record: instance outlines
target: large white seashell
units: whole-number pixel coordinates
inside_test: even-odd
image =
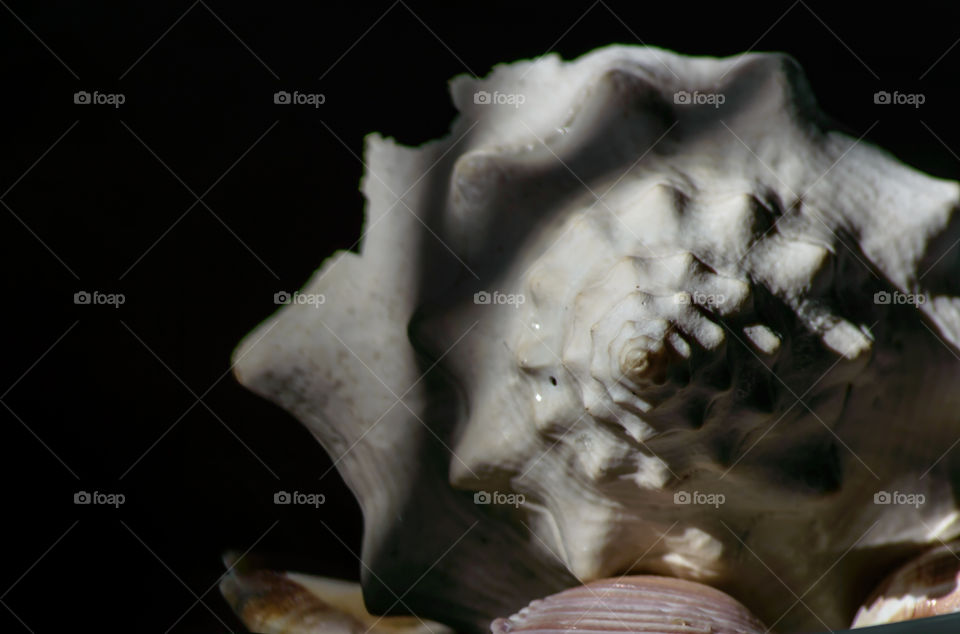
[[[564,64],[556,56],[499,67],[485,80],[457,77],[450,88],[460,115],[448,137],[411,150],[376,135],[368,136],[363,190],[369,202],[361,253],[338,252],[302,290],[325,295],[325,303],[288,305],[249,336],[235,353],[237,378],[303,420],[331,454],[365,514],[363,595],[372,612],[394,608],[400,591],[411,610],[466,631],[483,631],[491,619],[570,585],[633,571],[698,580],[733,594],[779,632],[844,626],[886,567],[925,545],[960,535],[952,484],[960,474],[960,452],[943,455],[959,435],[960,310],[958,184],[922,175],[880,150],[840,132],[819,112],[797,64],[785,55],[753,54],[728,59],[688,58],[657,49],[613,46]],[[882,491],[924,496],[923,505],[883,504]],[[523,505],[475,504],[473,491],[495,492]]]

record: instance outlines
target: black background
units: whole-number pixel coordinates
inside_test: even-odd
[[[274,310],[273,293],[298,288],[330,253],[354,245],[360,235],[363,200],[358,190],[363,136],[373,130],[413,145],[445,134],[455,113],[445,91],[448,78],[466,72],[485,75],[494,64],[556,51],[570,59],[607,43],[647,43],[689,54],[732,55],[749,48],[790,52],[804,67],[822,107],[853,135],[883,146],[908,163],[945,179],[960,177],[957,79],[960,59],[960,7],[931,9],[914,2],[885,9],[871,2],[853,11],[818,2],[764,4],[605,2],[579,4],[494,2],[428,4],[423,2],[237,3],[222,2],[94,3],[5,1],[0,9],[0,201],[5,339],[0,380],[5,541],[0,579],[0,631],[62,631],[62,625],[104,631],[211,632],[244,631],[216,591],[223,550],[253,548],[278,566],[356,580],[362,518],[351,495],[334,470],[325,452],[291,416],[241,388],[228,373],[230,351],[243,336]],[[328,503],[320,509],[274,506],[272,496],[277,489],[323,492]],[[119,509],[72,504],[76,490],[124,493],[128,502]],[[324,93],[322,107],[274,105],[275,90]],[[73,294],[82,290],[125,294],[122,307],[74,305]],[[925,94],[921,108],[873,104],[876,90]],[[125,94],[121,108],[73,104],[78,90]]]

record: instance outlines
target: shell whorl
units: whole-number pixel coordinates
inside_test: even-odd
[[[951,483],[960,480],[960,458],[938,460],[960,433],[957,347],[960,342],[960,250],[946,248],[960,240],[960,186],[916,172],[875,147],[835,131],[822,115],[796,62],[783,55],[751,54],[725,59],[685,57],[657,49],[613,46],[565,63],[555,56],[498,67],[485,79],[457,77],[450,88],[460,115],[447,138],[412,149],[372,134],[367,140],[367,228],[360,253],[337,253],[303,289],[326,296],[323,306],[288,305],[249,337],[235,354],[239,380],[297,415],[327,448],[365,513],[363,594],[372,611],[394,607],[393,587],[412,588],[403,605],[463,631],[485,631],[490,619],[574,584],[633,571],[701,580],[744,600],[761,617],[784,631],[848,624],[864,586],[872,584],[867,559],[893,561],[903,544],[922,545],[960,535]],[[875,505],[874,493],[912,481],[930,501],[921,507]],[[522,107],[484,103],[478,92],[526,95]],[[680,102],[675,95],[698,92],[725,95],[723,105]],[[480,492],[521,494],[525,504],[486,504]],[[921,306],[876,301],[881,293],[928,298]],[[812,587],[800,607],[792,591]]]

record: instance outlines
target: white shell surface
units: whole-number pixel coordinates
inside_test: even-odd
[[[567,63],[555,56],[498,67],[486,79],[455,78],[450,89],[460,114],[448,137],[411,150],[374,134],[367,138],[367,216],[360,254],[341,252],[328,259],[302,291],[325,295],[323,305],[287,305],[250,335],[235,353],[237,376],[245,385],[279,403],[306,424],[331,454],[365,512],[364,594],[371,611],[391,607],[396,590],[416,612],[465,630],[483,631],[491,619],[570,585],[633,571],[696,579],[729,592],[780,632],[845,626],[884,566],[916,548],[960,535],[952,484],[960,475],[960,454],[943,454],[960,435],[957,345],[960,341],[958,184],[922,175],[876,147],[840,132],[819,112],[797,63],[783,55],[751,54],[727,59],[691,58],[652,48],[612,46]],[[883,504],[880,493],[923,495],[923,504]]]

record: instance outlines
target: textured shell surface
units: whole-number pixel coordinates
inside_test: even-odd
[[[720,591],[699,583],[661,576],[627,576],[619,578],[595,581],[533,602],[509,618],[496,619],[490,627],[493,634],[516,632],[540,633],[574,631],[600,634],[608,632],[655,632],[661,634],[762,634],[767,629],[742,605]]]
[[[726,591],[780,632],[846,626],[884,568],[927,545],[960,536],[955,493],[960,453],[945,453],[960,434],[957,346],[960,342],[958,183],[924,175],[835,125],[819,111],[800,68],[784,54],[750,54],[724,59],[686,57],[655,48],[611,46],[566,63],[554,56],[499,66],[485,79],[460,76],[450,83],[459,114],[448,137],[411,149],[374,134],[367,138],[364,190],[368,203],[360,253],[340,252],[328,259],[302,290],[326,297],[322,306],[291,303],[250,334],[234,355],[239,381],[294,413],[323,444],[359,500],[365,519],[363,589],[370,611],[391,609],[400,591],[411,610],[464,631],[485,631],[491,620],[566,587],[633,571],[695,580]],[[924,504],[885,504],[884,494],[923,496]]]
[[[906,563],[891,574],[873,593],[858,612],[854,620],[853,627],[857,628],[960,612],[960,558],[957,553],[960,549],[960,542],[956,541],[947,544],[943,544]]]
[[[231,560],[225,562],[229,569],[220,582],[221,593],[249,630],[261,634],[421,634],[452,634],[451,630],[439,624],[425,621],[417,616],[372,616],[365,609],[359,584],[289,572],[278,572],[267,570],[235,570],[238,559],[231,555]]]

